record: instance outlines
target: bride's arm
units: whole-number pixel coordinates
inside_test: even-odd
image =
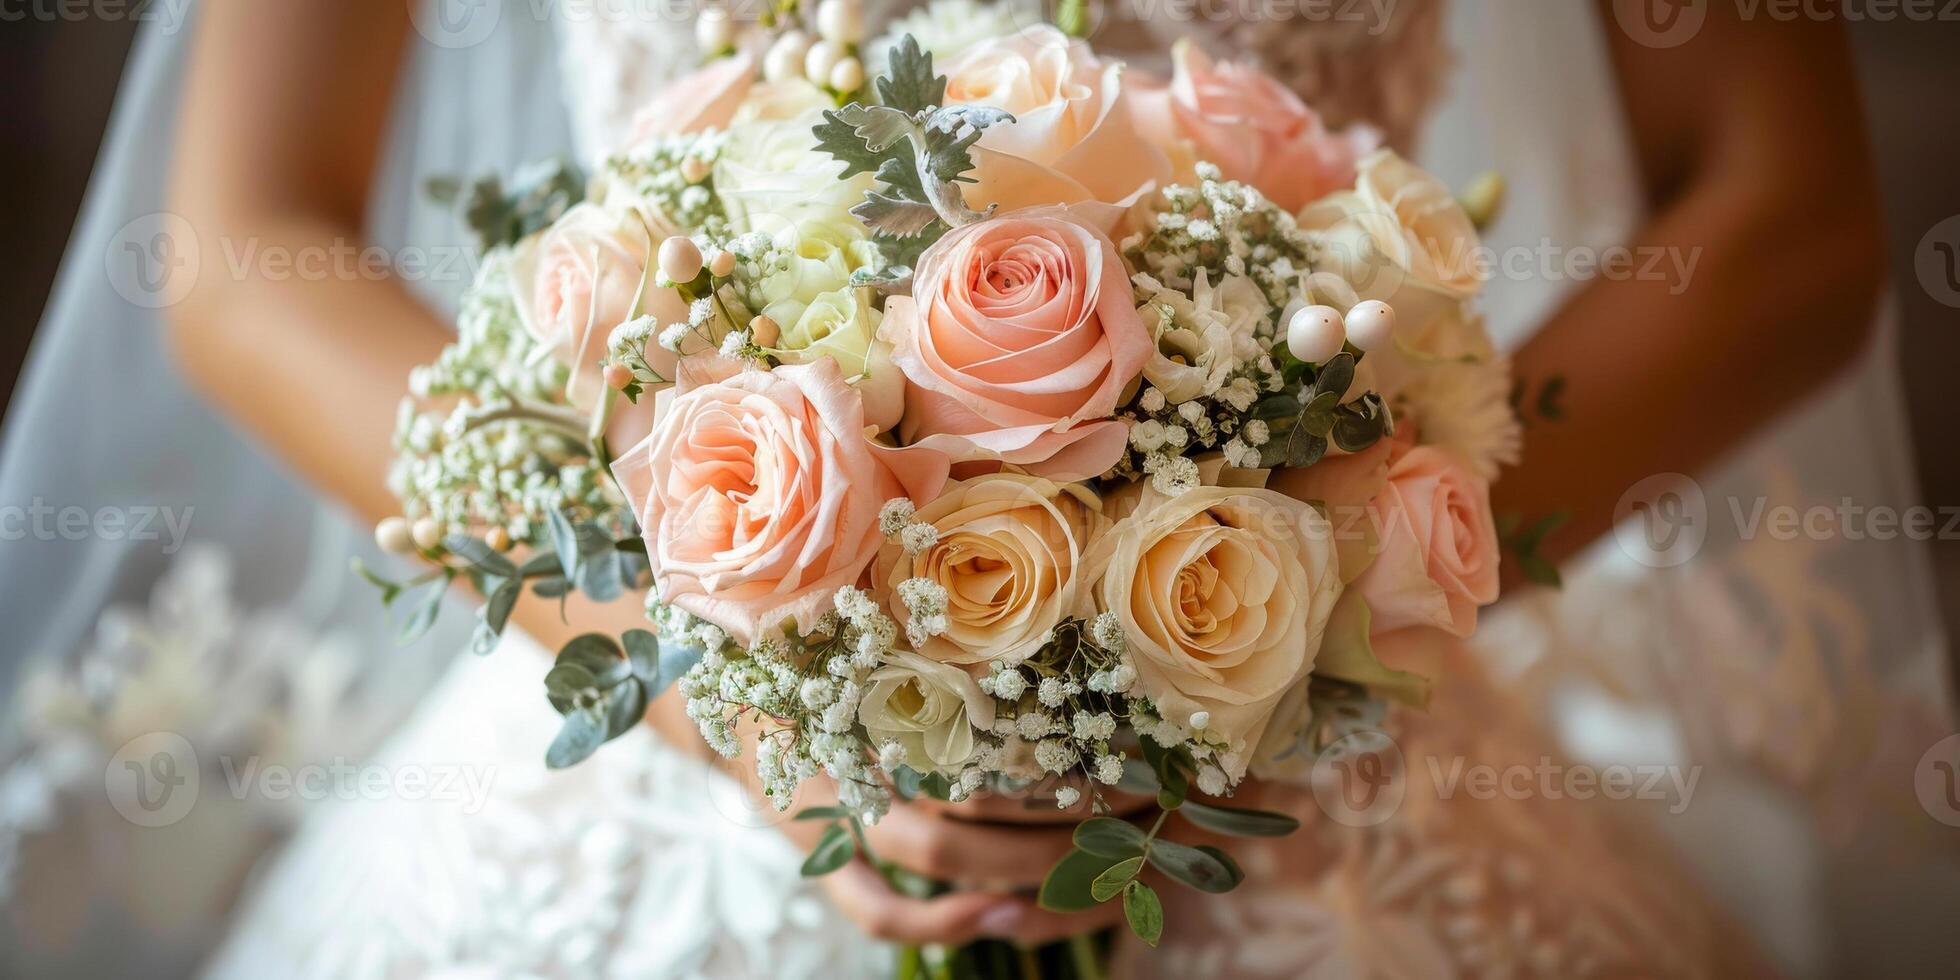
[[[1706,24],[1692,41],[1670,50],[1647,47],[1616,26],[1610,3],[1600,4],[1653,215],[1631,246],[1695,261],[1691,277],[1602,279],[1577,294],[1515,357],[1516,374],[1533,388],[1554,376],[1564,376],[1563,420],[1532,425],[1521,467],[1494,488],[1498,511],[1538,516],[1569,508],[1574,518],[1544,546],[1548,557],[1562,558],[1610,528],[1616,503],[1632,485],[1652,474],[1701,471],[1840,369],[1865,343],[1883,270],[1882,232],[1856,82],[1843,32],[1835,22],[1742,22],[1730,5],[1708,4]]]
[[[201,257],[195,285],[171,314],[171,331],[181,366],[205,393],[314,485],[373,520],[399,509],[385,485],[396,408],[411,366],[433,360],[448,332],[394,279],[346,275],[306,276],[232,267],[241,257],[257,255],[329,256],[362,245],[363,215],[388,112],[410,30],[405,4],[349,4],[336,0],[283,0],[279,3],[219,0],[201,5],[180,119],[168,206],[195,230]]]
[[[312,484],[371,521],[400,511],[386,484],[397,404],[413,366],[432,362],[451,332],[398,281],[385,275],[286,275],[276,266],[233,269],[242,257],[272,253],[321,257],[363,253],[364,213],[400,67],[414,35],[403,3],[352,4],[339,0],[215,0],[200,6],[172,173],[169,209],[190,223],[201,251],[198,276],[186,299],[169,312],[172,338],[183,371],[214,401]],[[567,622],[628,628],[644,624],[632,603],[601,607],[579,599],[562,620],[554,603],[520,603],[515,619],[529,633],[553,650],[574,633]]]

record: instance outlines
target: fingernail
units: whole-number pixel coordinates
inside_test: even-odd
[[[982,914],[976,922],[977,931],[984,935],[995,937],[1006,937],[1019,927],[1024,917],[1024,911],[1020,903],[1006,902],[992,907]]]

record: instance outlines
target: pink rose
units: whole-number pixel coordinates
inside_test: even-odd
[[[1086,201],[1122,202],[1171,177],[1169,160],[1137,129],[1123,94],[1125,66],[1096,59],[1085,42],[1070,38],[1051,26],[1042,25],[981,42],[963,51],[947,70],[946,104],[988,105],[1010,112],[1016,120],[987,128],[973,151],[975,187],[966,196],[975,205],[999,204],[1003,210]]]
[[[633,300],[642,293],[642,280],[650,277],[649,260],[660,241],[674,232],[662,217],[637,209],[616,209],[585,203],[572,208],[544,233],[521,244],[513,254],[511,271],[515,306],[527,330],[572,369],[567,395],[574,405],[588,409],[595,406],[603,389],[600,366],[611,330],[635,315],[653,315],[661,324],[685,319],[686,305],[675,292],[647,283],[637,312]],[[673,371],[672,354],[648,345],[654,368],[670,378]]]
[[[769,371],[747,370],[681,390],[663,410],[652,434],[618,459],[613,467],[640,521],[661,599],[719,626],[744,645],[787,619],[806,632],[831,606],[837,588],[857,583],[882,544],[878,511],[892,497],[932,500],[946,480],[947,458],[928,449],[893,449],[871,441],[858,392],[845,381],[834,361],[823,359]]]
[[[628,146],[639,145],[651,139],[727,128],[748,95],[757,78],[758,60],[752,52],[739,50],[728,57],[715,59],[699,69],[672,82],[634,115]]]
[[[1475,630],[1478,607],[1496,600],[1499,588],[1499,550],[1487,483],[1470,472],[1455,455],[1433,446],[1410,446],[1399,440],[1390,444],[1385,485],[1367,507],[1377,538],[1377,557],[1353,583],[1372,611],[1372,632],[1378,634],[1412,626],[1431,626],[1461,637]]]
[[[1121,457],[1127,437],[1127,425],[1111,418],[1125,387],[1136,378],[1155,347],[1133,305],[1126,270],[1111,240],[1068,208],[1042,208],[964,226],[949,233],[925,252],[916,268],[913,296],[890,298],[880,335],[893,345],[893,359],[908,381],[907,405],[899,432],[906,442],[929,441],[959,460],[998,460],[1065,483],[1100,475]]]
[[[1173,76],[1167,87],[1131,86],[1139,128],[1172,155],[1186,140],[1198,158],[1217,164],[1226,178],[1246,182],[1284,209],[1293,210],[1354,182],[1356,162],[1380,144],[1377,132],[1360,126],[1341,133],[1330,132],[1294,92],[1246,63],[1214,62],[1186,38],[1173,46]]]

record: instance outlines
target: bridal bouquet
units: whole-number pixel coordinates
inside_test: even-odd
[[[1124,66],[1054,25],[1019,27],[1004,10],[955,0],[866,41],[853,0],[826,0],[804,26],[794,6],[743,32],[713,11],[700,24],[711,59],[640,112],[618,153],[587,179],[563,167],[440,188],[468,217],[487,250],[452,346],[412,378],[392,479],[405,511],[377,529],[383,544],[431,564],[410,627],[427,625],[447,584],[466,576],[485,597],[478,646],[489,650],[522,595],[644,601],[649,628],[571,640],[544,679],[564,723],[546,762],[566,767],[638,724],[651,697],[674,684],[709,745],[725,755],[751,754],[767,795],[786,808],[803,780],[832,780],[838,804],[799,815],[832,822],[804,870],[819,875],[868,850],[862,830],[900,798],[1014,792],[1083,814],[1077,845],[1043,885],[1041,902],[1062,911],[1119,900],[1136,935],[1155,944],[1163,909],[1143,870],[1206,892],[1231,890],[1242,874],[1226,852],[1160,837],[1170,813],[1223,834],[1286,834],[1294,820],[1223,804],[1244,779],[1300,777],[1324,745],[1391,699],[1421,704],[1427,682],[1381,663],[1374,645],[1414,629],[1466,634],[1497,591],[1497,538],[1487,483],[1519,451],[1510,380],[1476,314],[1475,223],[1446,188],[1359,129],[1335,133],[1270,77],[1180,44],[1166,80]],[[1162,813],[1137,822],[1106,816],[1116,791],[1152,797]],[[408,585],[372,576],[391,601]]]

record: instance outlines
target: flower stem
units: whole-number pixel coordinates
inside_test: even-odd
[[[1100,961],[1100,954],[1093,934],[1077,934],[1066,941],[1077,980],[1106,980]]]

